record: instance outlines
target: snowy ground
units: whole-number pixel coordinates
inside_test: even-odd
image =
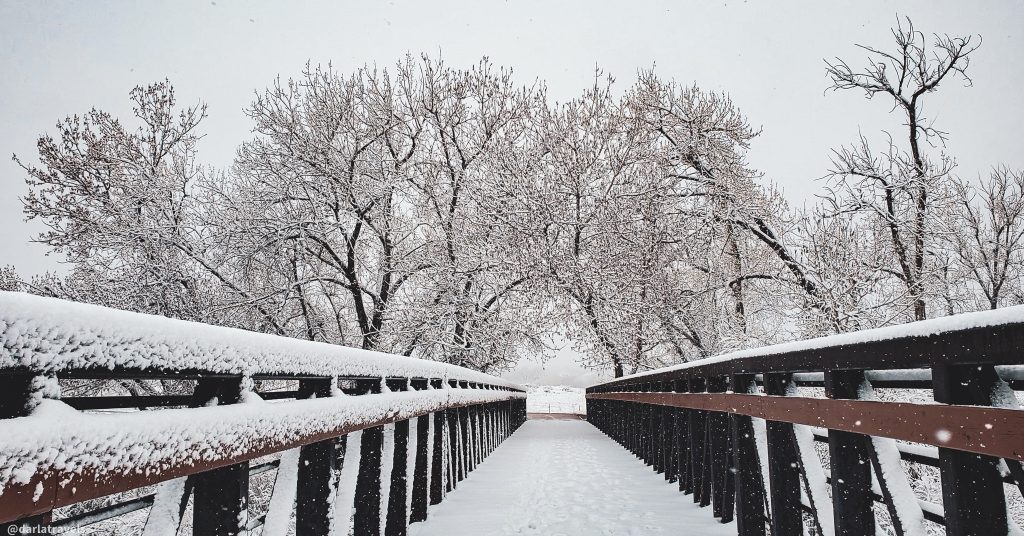
[[[553,413],[586,414],[584,389],[575,387],[561,386],[535,385],[526,384],[527,394],[527,413]]]
[[[701,509],[693,504],[691,496],[683,494],[627,451],[585,421],[565,421],[531,420],[501,445],[439,505],[431,508],[428,521],[410,525],[409,536],[455,536],[518,535],[558,536],[690,534],[703,536],[734,535],[736,526],[718,524],[709,508]]]

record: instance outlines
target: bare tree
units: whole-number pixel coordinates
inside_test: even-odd
[[[801,262],[808,274],[818,282],[818,292],[831,306],[831,315],[824,315],[819,308],[801,307],[800,314],[804,337],[812,337],[884,326],[898,321],[903,309],[899,285],[879,266],[887,263],[878,261],[891,253],[886,238],[865,215],[858,213],[831,214],[827,207],[818,207],[800,214],[795,240],[799,245]]]
[[[246,303],[246,311],[255,314],[256,320],[242,322],[247,327],[258,324],[273,332],[284,333],[274,317],[219,265],[214,253],[204,247],[204,204],[196,200],[192,187],[205,174],[196,162],[197,130],[206,113],[204,104],[177,110],[173,87],[166,81],[131,90],[136,128],[132,131],[111,115],[95,109],[82,116],[69,117],[57,125],[60,137],[42,136],[38,142],[40,165],[29,165],[14,157],[27,173],[30,192],[23,200],[27,217],[41,219],[49,228],[36,239],[65,255],[74,268],[71,275],[78,298],[117,307],[198,320],[239,325],[231,319],[207,315],[213,286]]]
[[[571,327],[574,338],[584,342],[592,366],[610,366],[616,376],[621,376],[635,360],[638,339],[633,328],[624,329],[647,310],[642,304],[633,301],[637,296],[637,272],[631,269],[632,254],[637,250],[624,244],[631,219],[637,214],[630,197],[642,190],[635,167],[635,137],[623,129],[610,88],[611,80],[602,81],[598,74],[593,86],[581,97],[556,106],[544,104],[536,108],[533,130],[529,145],[504,160],[505,175],[524,174],[528,179],[514,182],[509,186],[527,188],[513,212],[521,217],[518,227],[538,257],[564,321]],[[616,307],[616,300],[629,302],[630,308]],[[516,199],[514,192],[509,191],[505,198]]]
[[[971,37],[934,36],[932,43],[907,20],[892,30],[896,50],[889,51],[858,45],[869,54],[868,65],[862,70],[857,70],[841,59],[826,63],[833,90],[862,90],[869,99],[881,95],[902,116],[906,130],[905,145],[901,146],[890,136],[886,150],[876,154],[864,136],[857,145],[833,151],[832,187],[825,197],[835,211],[862,211],[872,214],[877,224],[885,229],[894,255],[895,266],[881,266],[905,285],[914,320],[926,319],[926,287],[933,274],[928,264],[928,250],[935,246],[936,235],[943,226],[936,219],[942,214],[938,208],[948,200],[947,193],[953,161],[942,153],[934,160],[923,151],[922,142],[943,143],[946,133],[936,129],[924,114],[924,99],[946,80],[958,77],[970,84],[966,72],[972,55],[979,43]]]
[[[411,61],[400,63],[396,74],[363,67],[347,78],[328,68],[307,68],[300,79],[276,83],[258,96],[249,111],[258,137],[241,148],[233,179],[240,182],[233,192],[245,192],[246,205],[238,210],[240,231],[250,235],[237,251],[241,256],[262,261],[276,276],[268,281],[266,296],[296,304],[303,325],[329,325],[313,317],[318,306],[332,310],[327,316],[340,321],[338,339],[356,338],[361,348],[378,349],[390,305],[411,277],[426,268],[422,237],[416,233],[416,224],[405,207],[409,173],[422,136],[422,123],[418,121]]]
[[[423,201],[414,208],[431,245],[432,266],[418,282],[422,297],[413,307],[416,312],[401,329],[408,334],[403,352],[485,370],[504,369],[516,361],[522,351],[539,351],[538,335],[544,331],[541,312],[527,295],[536,277],[532,263],[523,261],[513,232],[500,216],[506,205],[494,180],[495,162],[501,160],[503,152],[514,151],[528,132],[530,107],[534,104],[531,90],[512,83],[511,70],[497,68],[485,59],[466,71],[450,68],[425,56],[420,63],[419,105],[423,118],[426,148],[417,161],[415,174],[409,179]]]
[[[977,286],[987,308],[995,309],[1005,304],[1007,297],[1019,291],[1024,260],[1024,173],[1001,166],[993,169],[988,179],[982,181],[977,189],[967,182],[960,181],[955,184],[956,214],[956,229],[947,235],[956,262],[969,280]]]
[[[660,79],[650,71],[642,73],[636,88],[627,97],[630,117],[653,135],[662,172],[672,182],[672,196],[678,201],[674,209],[703,223],[702,230],[715,232],[717,238],[706,245],[721,262],[714,265],[720,284],[731,293],[733,323],[740,329],[735,345],[744,346],[753,341],[767,342],[748,330],[748,313],[754,309],[748,287],[755,282],[782,281],[797,289],[804,304],[821,311],[835,322],[833,306],[819,290],[819,285],[804,268],[798,255],[786,241],[785,204],[777,193],[758,184],[759,175],[746,164],[745,156],[750,143],[758,134],[727,95],[705,92],[694,86],[684,87]],[[712,270],[698,262],[693,268]]]
[[[310,339],[418,355],[493,370],[509,367],[524,350],[534,350],[543,324],[526,317],[542,312],[523,296],[531,276],[502,221],[488,163],[497,145],[508,151],[524,133],[530,91],[513,85],[508,71],[493,68],[485,61],[468,70],[450,69],[425,57],[420,63],[407,58],[393,70],[364,68],[345,77],[329,68],[308,68],[298,80],[279,81],[258,96],[249,111],[255,122],[256,139],[242,145],[234,167],[226,172],[201,168],[196,161],[197,128],[205,114],[202,105],[177,111],[169,82],[132,91],[139,130],[132,132],[111,115],[97,111],[62,122],[58,139],[40,139],[40,165],[24,165],[31,191],[24,204],[30,217],[42,218],[51,229],[39,238],[67,257],[73,269],[67,278],[40,280],[42,292],[124,308]]]
[[[876,153],[866,140],[834,152],[831,182],[820,207],[794,212],[745,157],[758,133],[727,95],[678,84],[647,70],[621,95],[601,72],[578,99],[550,103],[543,85],[524,86],[485,59],[468,69],[452,69],[437,59],[407,57],[391,68],[364,67],[348,73],[307,65],[301,75],[260,90],[249,110],[255,137],[242,145],[230,170],[200,167],[195,149],[204,107],[177,108],[172,87],[166,82],[133,91],[135,128],[99,110],[61,122],[58,136],[39,139],[40,164],[23,164],[32,193],[24,200],[27,214],[49,225],[39,239],[68,257],[71,275],[20,281],[12,270],[0,274],[0,285],[136,310],[456,363],[492,372],[510,367],[524,355],[545,352],[545,336],[557,326],[588,356],[584,364],[620,375],[779,340],[867,328],[926,316],[930,302],[953,312],[971,307],[953,282],[967,277],[990,308],[1021,295],[1024,176],[1000,167],[978,190],[953,178],[953,160],[940,152],[930,159],[921,143],[941,144],[946,136],[923,118],[925,96],[950,77],[963,77],[974,47],[970,38],[937,37],[931,46],[908,24],[895,29],[896,53],[865,47],[872,59],[863,73],[838,60],[828,65],[833,87],[886,96],[907,122],[906,144],[888,138],[887,149]]]

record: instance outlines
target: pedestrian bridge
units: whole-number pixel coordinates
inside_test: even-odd
[[[621,378],[587,389],[587,419],[527,420],[524,390],[509,381],[452,365],[137,314],[23,294],[0,293],[0,522],[7,533],[279,535],[679,534],[712,535],[1018,534],[1024,507],[1024,416],[1015,390],[1024,386],[1024,307],[970,314],[745,351]]]

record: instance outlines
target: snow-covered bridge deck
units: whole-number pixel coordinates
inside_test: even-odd
[[[706,536],[736,534],[735,524],[719,524],[708,510],[694,505],[692,496],[679,493],[677,484],[670,484],[630,453],[587,422],[578,420],[529,420],[501,445],[440,504],[432,508],[428,521],[409,526],[409,536],[512,535],[558,535],[575,536],[685,533]]]

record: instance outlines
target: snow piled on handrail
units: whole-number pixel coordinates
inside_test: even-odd
[[[597,384],[593,387],[619,382],[628,379],[698,367],[745,358],[768,357],[804,351],[915,337],[928,337],[950,332],[1024,322],[1024,305],[967,313],[897,325],[783,343],[750,349],[746,349],[666,367],[635,373]]]
[[[93,481],[129,474],[159,475],[174,468],[189,467],[250,454],[265,449],[276,451],[292,448],[312,437],[350,427],[361,428],[386,419],[402,420],[453,406],[504,401],[525,396],[521,393],[494,390],[450,388],[356,396],[338,396],[278,403],[261,402],[194,408],[136,412],[91,414],[78,412],[58,401],[45,400],[30,416],[4,420],[4,440],[0,445],[0,492],[12,485],[29,483],[35,474],[88,475]]]
[[[22,293],[0,292],[0,368],[23,368],[43,374],[73,369],[112,370],[119,368],[170,371],[198,371],[220,374],[261,375],[314,375],[318,376],[436,378],[474,382],[521,389],[519,385],[494,376],[449,364],[408,357],[162,317]]]

